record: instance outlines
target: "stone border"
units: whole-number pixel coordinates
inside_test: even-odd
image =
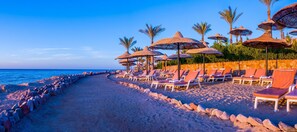
[[[293,127],[281,122],[280,121],[278,125],[274,125],[269,119],[265,119],[263,122],[261,119],[255,117],[251,117],[251,116],[247,117],[241,114],[236,115],[232,114],[230,115],[224,111],[214,108],[204,108],[203,106],[192,103],[189,104],[183,103],[179,100],[172,98],[169,97],[159,93],[153,92],[151,92],[149,88],[145,88],[135,84],[127,82],[121,81],[116,81],[116,83],[125,86],[129,88],[135,89],[142,93],[146,94],[151,97],[157,100],[161,100],[173,105],[178,108],[181,109],[188,111],[194,111],[200,114],[207,115],[210,117],[215,117],[222,120],[227,121],[231,121],[235,127],[237,127],[246,131],[292,131],[296,132],[297,130],[297,124]],[[109,78],[110,74],[106,77]]]
[[[90,76],[102,74],[106,74],[108,72],[99,72],[95,73],[91,72],[85,72],[81,74],[70,75],[66,75],[58,76],[58,78],[56,78],[52,84],[47,85],[40,87],[32,89],[28,89],[26,93],[24,94],[22,99],[10,109],[5,110],[1,112],[0,117],[0,132],[8,131],[25,116],[29,114],[31,112],[35,110],[47,101],[50,97],[59,95],[63,93],[64,89],[68,87],[76,82],[80,79]]]

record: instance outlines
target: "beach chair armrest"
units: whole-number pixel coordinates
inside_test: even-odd
[[[244,75],[239,76],[242,77],[244,77]]]
[[[289,92],[293,91],[295,89],[296,85],[294,84],[292,84],[289,88]]]
[[[260,76],[260,80],[261,79],[269,78],[269,76]]]
[[[272,84],[270,84],[265,87],[267,88],[271,88],[272,86]]]
[[[253,75],[249,76],[252,78],[255,76]]]

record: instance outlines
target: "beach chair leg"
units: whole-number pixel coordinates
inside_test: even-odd
[[[250,81],[250,85],[254,84],[253,83],[253,81]]]
[[[152,88],[154,83],[153,84],[152,82],[150,87]]]
[[[164,89],[166,92],[167,86],[167,85],[165,85]]]
[[[234,84],[234,79],[232,79],[232,84]]]
[[[291,111],[290,110],[290,102],[291,101],[287,100],[287,112]]]
[[[176,86],[171,86],[172,88],[171,92],[172,91],[173,92],[174,91],[174,87]]]
[[[278,100],[275,100],[275,103],[274,112],[278,111]]]
[[[159,88],[158,87],[158,84],[155,84],[155,89]]]
[[[257,97],[255,98],[254,109],[257,109],[258,100]]]

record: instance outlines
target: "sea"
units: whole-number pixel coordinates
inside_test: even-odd
[[[85,72],[96,72],[109,71],[109,69],[93,69],[95,70],[89,69],[0,69],[0,84],[19,84],[29,82],[34,82],[42,79],[49,78],[53,76],[65,75],[74,74],[79,74]]]

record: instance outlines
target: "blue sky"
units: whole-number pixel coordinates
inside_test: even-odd
[[[141,47],[149,45],[150,41],[148,37],[137,31],[144,28],[146,23],[154,25],[162,25],[166,30],[155,38],[157,40],[166,37],[170,37],[177,31],[181,31],[185,37],[191,37],[200,40],[201,36],[196,33],[192,28],[194,23],[205,21],[212,25],[212,30],[205,37],[219,33],[228,36],[229,25],[225,21],[220,18],[218,12],[231,6],[233,8],[237,8],[238,12],[243,12],[243,16],[233,25],[237,27],[242,26],[253,31],[251,38],[260,36],[263,32],[256,29],[258,24],[267,19],[266,11],[266,7],[257,0],[124,0],[57,0],[15,0],[11,1],[1,1],[0,8],[0,43],[1,45],[0,68],[78,68],[96,69],[105,68],[122,68],[114,58],[123,53],[125,49],[119,45],[119,37],[130,37],[134,36],[137,41],[136,46]],[[282,0],[272,5],[272,14],[287,5],[294,3],[296,0]],[[175,51],[164,51],[165,53],[170,54]],[[279,37],[278,32],[274,32],[275,37]],[[289,28],[284,31],[290,31]]]

